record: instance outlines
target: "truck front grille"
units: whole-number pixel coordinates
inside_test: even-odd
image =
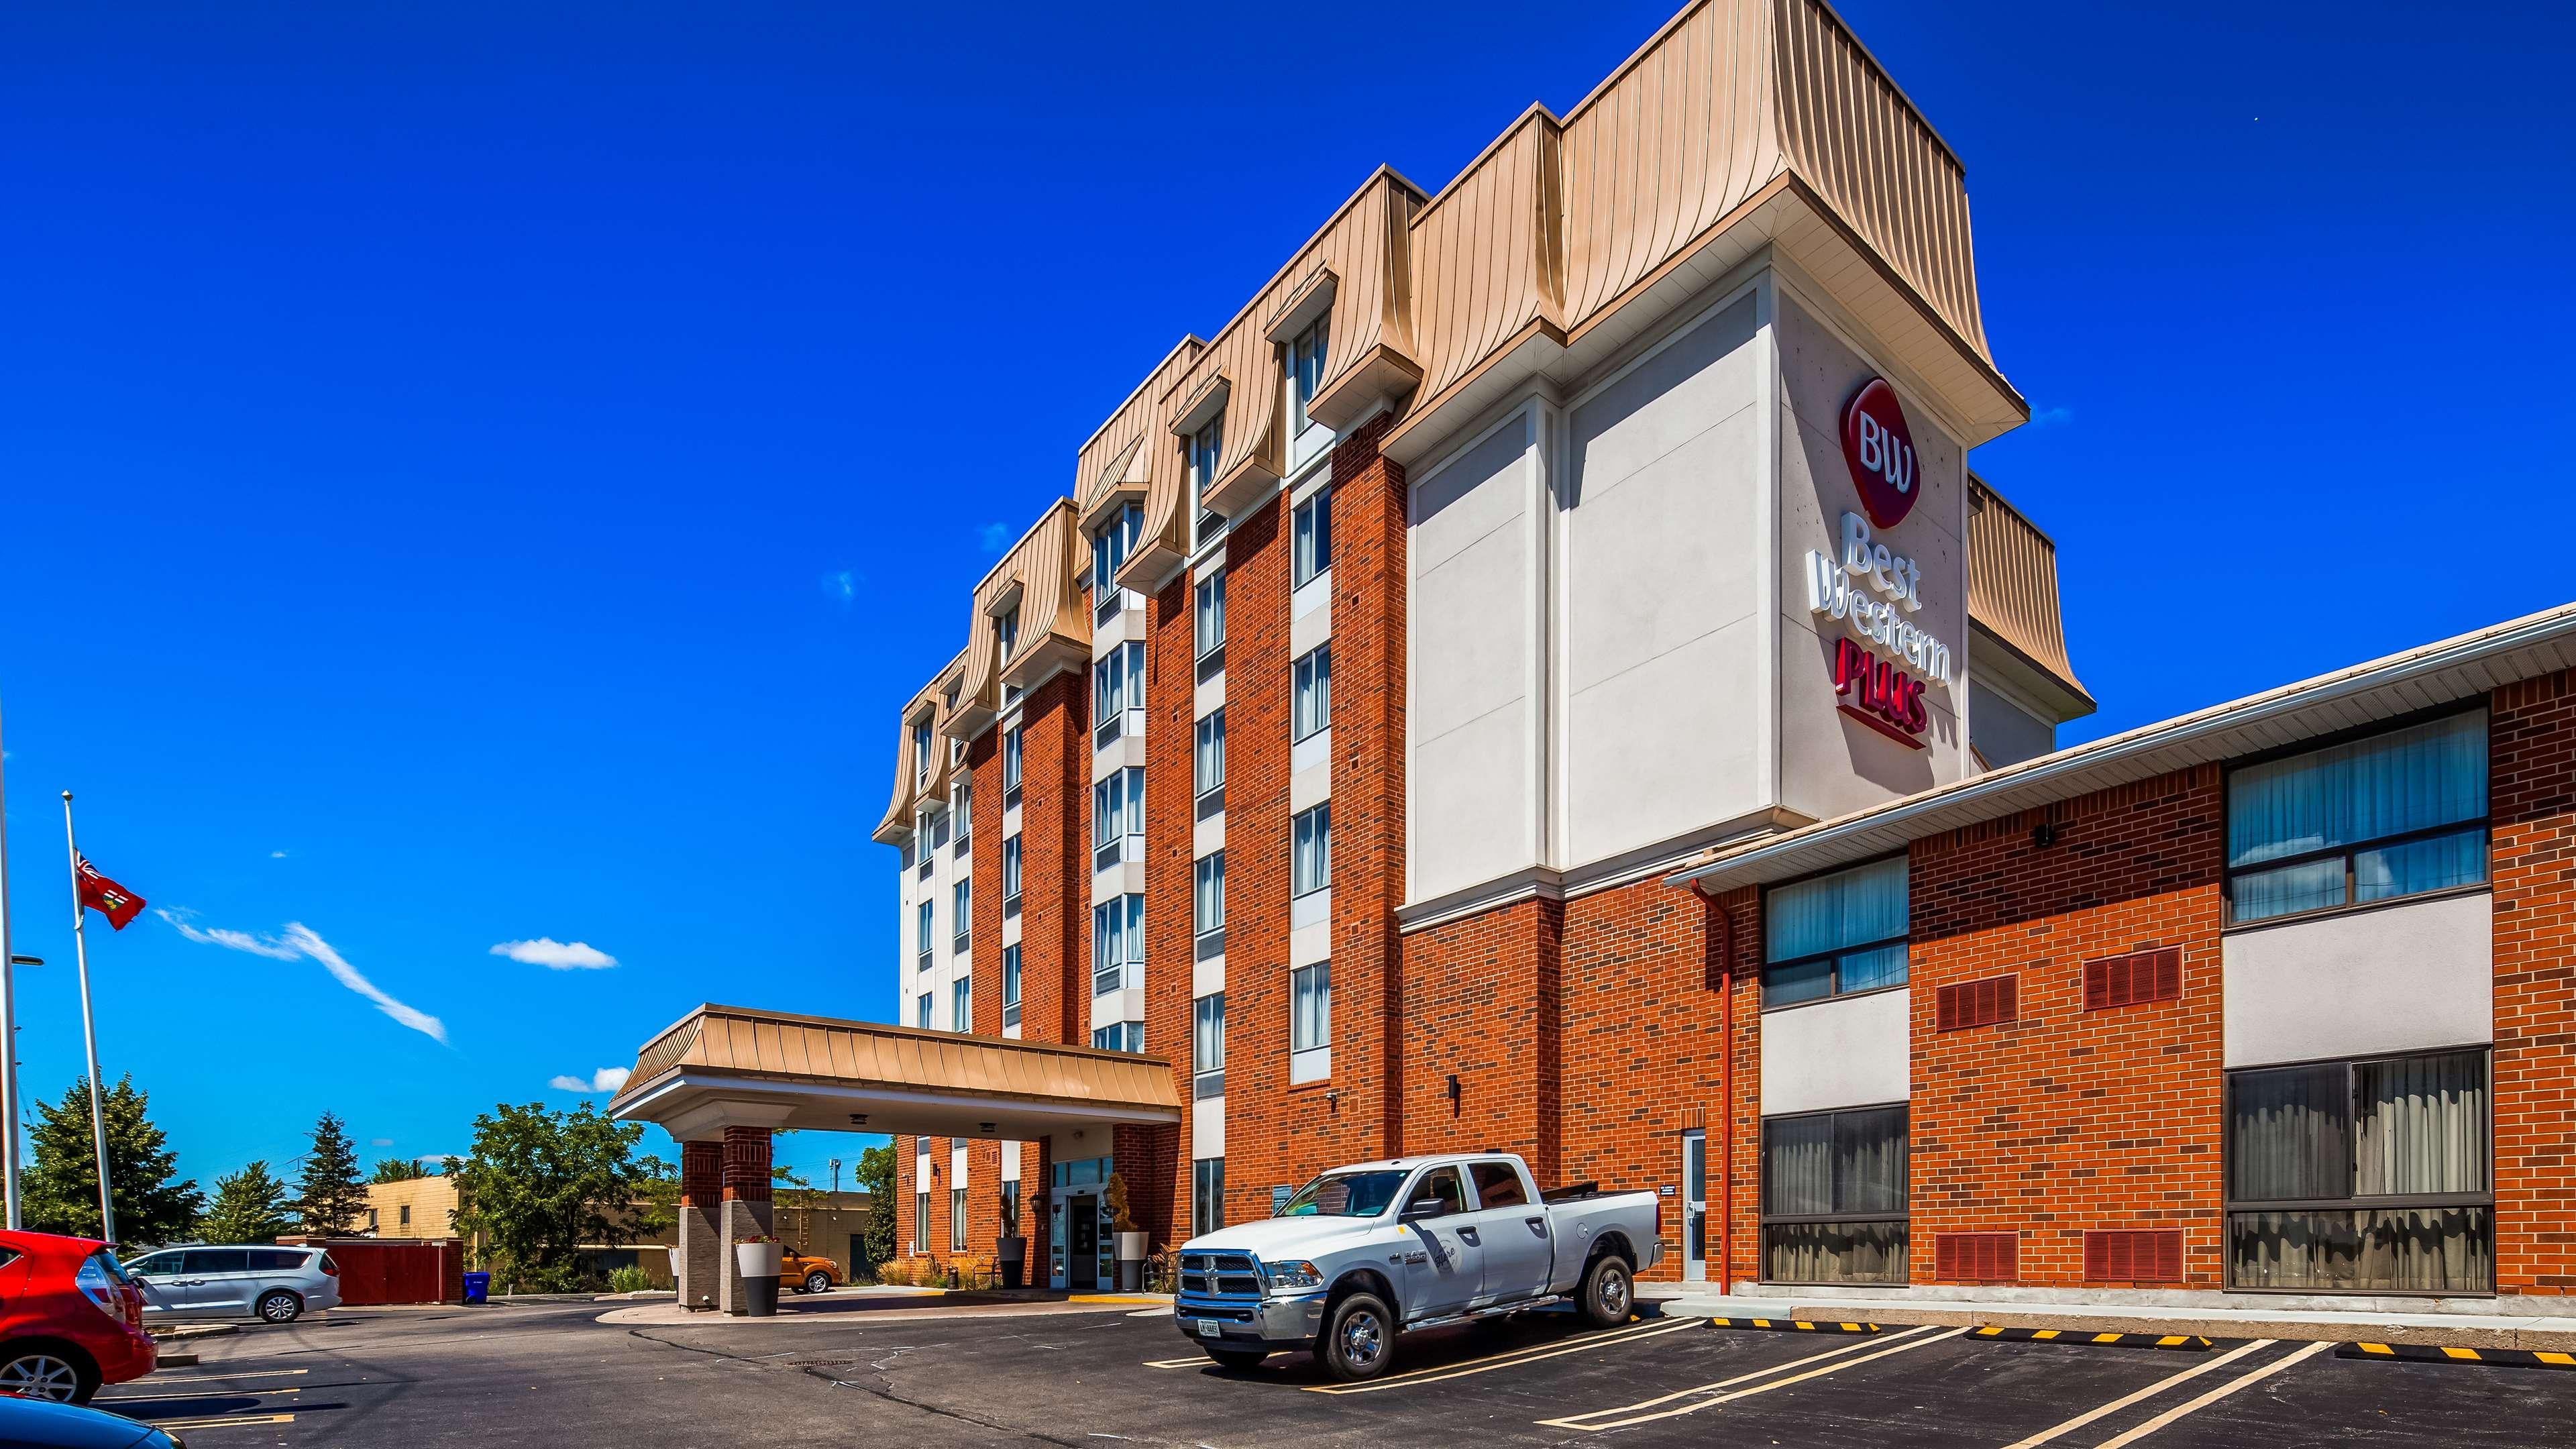
[[[1249,1255],[1237,1253],[1184,1253],[1180,1255],[1179,1290],[1181,1296],[1193,1299],[1260,1299],[1263,1285],[1257,1266]]]

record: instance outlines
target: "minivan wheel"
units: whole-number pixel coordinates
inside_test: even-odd
[[[1614,1254],[1606,1253],[1593,1261],[1586,1273],[1580,1290],[1579,1306],[1585,1319],[1595,1327],[1608,1328],[1627,1322],[1633,1307],[1633,1290],[1628,1263]]]
[[[10,1350],[0,1360],[0,1394],[86,1405],[99,1387],[99,1372],[82,1357],[49,1345]]]
[[[1324,1330],[1315,1350],[1321,1365],[1333,1378],[1348,1382],[1373,1378],[1384,1372],[1393,1357],[1395,1318],[1385,1302],[1373,1293],[1355,1292],[1339,1300],[1327,1315]]]
[[[803,1281],[803,1290],[810,1294],[821,1294],[827,1292],[831,1286],[831,1280],[828,1274],[820,1269],[807,1273]]]
[[[288,1290],[274,1290],[261,1296],[257,1302],[256,1312],[263,1321],[280,1325],[292,1323],[302,1314],[303,1304],[298,1296]]]

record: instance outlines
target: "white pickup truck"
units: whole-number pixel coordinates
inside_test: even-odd
[[[1397,1333],[1503,1315],[1567,1301],[1595,1325],[1607,1327],[1629,1319],[1633,1274],[1660,1261],[1660,1203],[1654,1191],[1604,1193],[1588,1181],[1542,1195],[1521,1157],[1479,1153],[1387,1160],[1331,1169],[1304,1186],[1271,1219],[1241,1224],[1191,1240],[1179,1250],[1175,1325],[1220,1365],[1248,1369],[1281,1349],[1311,1349],[1328,1374],[1346,1381],[1375,1377],[1388,1367]]]

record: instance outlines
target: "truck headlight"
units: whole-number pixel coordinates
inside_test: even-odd
[[[1268,1265],[1269,1285],[1275,1290],[1303,1290],[1323,1287],[1323,1275],[1316,1265],[1309,1261],[1300,1260]]]

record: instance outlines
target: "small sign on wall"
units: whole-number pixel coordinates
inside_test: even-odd
[[[1665,1184],[1658,1187],[1658,1196],[1669,1198],[1677,1196],[1677,1187],[1672,1184]]]

